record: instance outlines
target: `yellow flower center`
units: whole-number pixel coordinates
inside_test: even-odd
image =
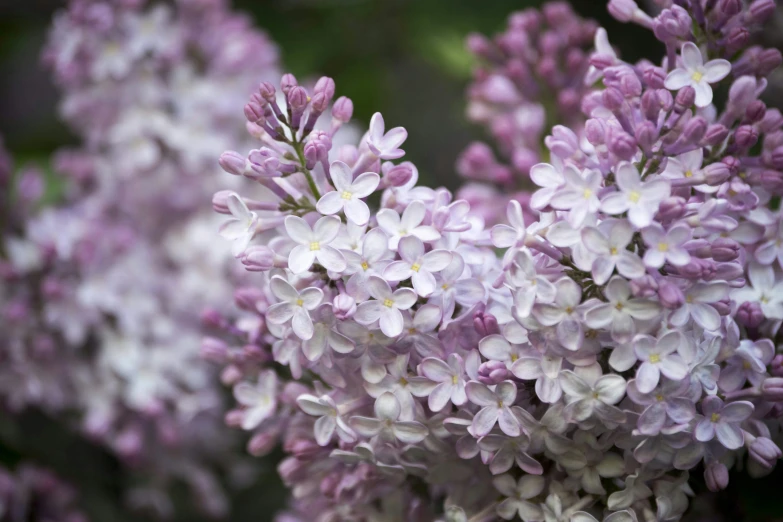
[[[660,252],[664,252],[668,251],[669,248],[667,243],[660,242],[658,245],[658,249]]]
[[[616,310],[621,311],[622,311],[624,307],[622,303],[618,302],[615,306]]]
[[[366,271],[369,267],[368,263],[365,261],[361,263],[361,265],[362,269]]]
[[[659,394],[655,397],[658,402],[662,402],[664,400],[664,396],[661,394]]]
[[[743,361],[743,365],[742,363],[743,369],[747,370],[751,369],[751,364],[747,361]]]
[[[693,303],[693,297],[689,295],[690,296],[686,296],[686,300],[685,298],[686,303],[691,304]]]
[[[512,362],[516,362],[518,359],[519,358],[517,354],[511,354],[510,358]]]
[[[421,267],[422,266],[418,263],[414,263],[411,267],[411,270],[418,273]]]
[[[660,361],[660,355],[658,354],[652,354],[651,356],[650,354],[649,361],[652,363],[659,363]]]
[[[569,306],[565,308],[565,312],[568,314],[571,314],[573,312],[573,308]]]
[[[451,379],[452,384],[455,385],[458,383],[458,377],[455,375],[453,375]]]
[[[684,175],[686,178],[690,178],[693,177],[693,173],[692,170],[687,170],[684,174]]]
[[[383,301],[383,305],[389,308],[390,308],[393,306],[394,302],[390,299],[386,299]]]
[[[352,197],[352,193],[347,191],[343,191],[341,195],[341,198],[344,200],[350,200]]]
[[[610,253],[613,257],[614,256],[618,254],[618,249],[615,247],[611,247],[610,249]]]
[[[443,283],[445,284],[442,284],[441,288],[443,289],[441,290],[446,290],[450,287],[449,286],[447,283]]]
[[[400,385],[402,386],[406,386],[408,383],[407,379],[403,378],[405,377],[400,377],[399,382]]]
[[[303,307],[303,300],[300,298],[299,297],[296,301],[296,305],[301,307],[302,305]]]
[[[588,199],[592,197],[593,193],[592,190],[588,189],[585,189],[583,193],[583,195],[584,199]]]
[[[703,75],[701,72],[697,71],[693,73],[692,76],[693,81],[698,82],[702,81]]]
[[[316,251],[320,250],[320,243],[318,242],[311,242],[310,245],[310,251]]]
[[[636,203],[640,200],[641,194],[637,191],[631,191],[628,197],[631,202]]]
[[[717,413],[713,413],[710,418],[711,422],[714,423],[718,422],[720,418],[720,414]]]

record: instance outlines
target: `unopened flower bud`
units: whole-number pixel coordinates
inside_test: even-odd
[[[720,0],[720,2],[718,5],[718,10],[723,14],[725,18],[731,17],[739,13],[742,9],[742,0]]]
[[[337,99],[332,109],[332,114],[333,118],[341,122],[346,123],[351,119],[353,112],[353,104],[350,98],[343,96]]]
[[[264,245],[252,245],[245,250],[240,259],[242,263],[249,272],[264,272],[269,270],[274,267],[274,254],[268,246]]]
[[[706,131],[702,139],[702,145],[714,146],[724,142],[729,134],[729,130],[724,125],[717,123],[708,126]]]
[[[239,368],[232,364],[227,366],[221,371],[220,375],[220,379],[221,383],[225,386],[232,386],[236,384],[242,380],[243,376],[243,372]]]
[[[712,186],[716,186],[728,180],[731,175],[729,167],[725,163],[719,162],[708,165],[701,171],[704,176],[707,184]]]
[[[610,151],[619,158],[623,160],[631,160],[636,153],[638,148],[635,140],[632,136],[621,130],[613,128],[610,128],[609,134],[608,147]]]
[[[783,454],[778,446],[770,439],[766,437],[757,437],[748,447],[750,457],[763,467],[770,469],[774,466],[777,460],[780,459]]]
[[[262,290],[254,287],[241,287],[234,291],[234,301],[240,309],[248,311],[257,311],[259,302],[264,303],[266,300]]]
[[[764,77],[768,76],[779,67],[783,62],[783,57],[780,50],[772,48],[766,49],[759,53],[758,60],[758,67],[757,72],[758,76]]]
[[[756,0],[748,7],[748,14],[752,23],[759,24],[765,23],[774,15],[776,6],[774,0]]]
[[[391,187],[399,187],[403,186],[410,181],[413,175],[413,170],[411,164],[407,162],[394,166],[384,174],[384,178],[386,186]]]
[[[604,91],[602,96],[603,102],[607,109],[614,111],[618,110],[622,107],[625,100],[623,95],[620,90],[615,88],[609,87]]]
[[[724,464],[716,460],[711,460],[705,469],[704,476],[708,489],[713,492],[717,492],[727,488],[729,481],[729,477],[728,470]]]
[[[632,293],[635,297],[650,298],[657,296],[659,287],[657,281],[651,276],[646,274],[643,276],[630,281],[630,286]]]
[[[650,121],[644,121],[635,128],[635,138],[638,145],[645,151],[650,151],[652,147],[656,142],[658,138],[658,132],[656,126]]]
[[[674,105],[674,111],[679,114],[684,112],[693,106],[695,99],[695,89],[689,85],[681,89],[680,89],[675,98]]]
[[[681,218],[685,214],[687,201],[684,198],[671,196],[662,201],[659,207],[657,215],[661,221],[665,222]]]
[[[286,73],[281,77],[280,87],[282,91],[287,97],[289,93],[292,89],[298,85],[298,83],[294,75],[290,73]]]
[[[474,327],[479,334],[483,337],[500,333],[500,331],[497,320],[494,315],[479,311],[474,314],[473,321]]]
[[[354,298],[344,293],[339,293],[334,299],[332,304],[335,317],[339,320],[345,320],[350,318],[355,314],[357,307]]]
[[[487,385],[494,385],[506,380],[513,378],[513,374],[507,369],[505,363],[501,361],[491,360],[481,364],[478,371],[478,380]]]
[[[268,102],[274,103],[276,99],[276,90],[274,86],[270,82],[264,81],[259,86],[258,91],[262,98]]]
[[[264,114],[264,108],[256,102],[252,101],[244,105],[244,113],[247,120],[252,123],[256,123],[265,119]]]
[[[682,306],[685,301],[685,297],[681,289],[672,283],[664,279],[659,282],[658,294],[661,305],[668,309],[676,309]]]
[[[227,151],[220,155],[218,162],[222,169],[229,174],[238,175],[243,175],[247,165],[246,158],[239,153],[234,151]]]
[[[783,401],[783,377],[775,376],[777,377],[768,377],[763,380],[760,389],[763,399],[772,402],[779,402]]]
[[[213,337],[204,337],[201,342],[201,350],[200,348],[201,357],[208,360],[219,363],[225,362],[229,349],[228,345],[223,340]]]
[[[217,192],[213,195],[212,202],[212,207],[215,212],[222,214],[230,214],[228,207],[228,197],[236,192],[229,190],[222,190]]]
[[[759,136],[758,132],[752,125],[742,125],[736,129],[734,136],[736,144],[743,149],[748,149],[752,147],[757,143]]]
[[[335,93],[335,83],[333,79],[329,77],[324,76],[317,81],[315,86],[313,90],[315,94],[322,94],[326,100],[327,103],[332,99]]]
[[[715,261],[722,262],[729,262],[735,260],[739,255],[741,248],[739,244],[734,240],[729,238],[720,237],[712,242],[712,256]]]
[[[665,80],[667,74],[662,68],[654,66],[649,66],[644,68],[642,75],[645,85],[651,89],[663,89]],[[652,91],[644,91],[647,92],[654,92]]]
[[[607,7],[610,14],[617,20],[624,23],[632,21],[636,12],[639,10],[638,5],[632,0],[610,0]]]

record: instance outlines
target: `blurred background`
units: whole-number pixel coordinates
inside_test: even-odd
[[[464,50],[464,38],[471,30],[491,35],[503,28],[509,12],[541,4],[537,1],[519,0],[468,1],[460,0],[235,0],[234,5],[247,13],[281,47],[283,68],[302,78],[326,75],[335,78],[338,94],[353,98],[357,123],[365,128],[373,112],[382,111],[389,127],[403,125],[409,132],[406,157],[418,166],[424,183],[454,187],[459,183],[453,167],[457,155],[470,141],[484,137],[480,129],[466,122],[464,92],[471,75],[472,57]],[[0,0],[0,133],[20,163],[31,161],[45,164],[53,149],[76,141],[57,117],[57,93],[38,60],[48,25],[62,2],[51,0]],[[145,518],[126,513],[121,507],[116,462],[99,448],[63,432],[56,447],[51,447],[52,433],[59,426],[33,411],[16,424],[0,421],[0,462],[12,465],[21,453],[86,486],[80,496],[93,521],[139,522]],[[745,477],[732,477],[730,490],[694,506],[694,520],[782,520],[783,507],[776,497],[783,476],[777,472],[764,480],[753,481]],[[262,472],[256,486],[236,494],[231,521],[267,521],[286,497],[270,459],[255,461]],[[625,59],[632,61],[647,56],[660,56],[663,50],[649,32],[616,22],[605,12],[605,1],[579,0],[571,2],[582,16],[594,18],[606,28]],[[776,29],[770,27],[768,46],[783,37],[779,22]],[[780,106],[780,87],[771,89],[769,104]],[[192,522],[201,520],[194,513],[179,520]]]

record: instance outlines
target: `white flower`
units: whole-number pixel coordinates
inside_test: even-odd
[[[661,202],[670,195],[671,188],[668,182],[662,179],[658,179],[647,182],[642,182],[639,172],[633,164],[625,162],[616,168],[615,179],[619,191],[607,194],[601,201],[601,210],[608,214],[618,215],[627,212],[629,221],[638,229],[649,226]]]
[[[684,225],[675,225],[667,232],[659,224],[655,224],[644,229],[641,233],[644,241],[648,248],[644,255],[644,261],[645,265],[651,268],[661,268],[667,261],[673,265],[678,266],[685,266],[690,260],[690,254],[683,246],[691,237],[691,232],[690,228]]]
[[[383,117],[380,113],[375,113],[371,119],[369,131],[367,137],[367,144],[372,152],[381,159],[388,160],[398,159],[404,155],[404,151],[399,148],[407,137],[407,130],[402,127],[397,127],[385,132],[385,123]]]
[[[529,316],[535,301],[546,303],[552,302],[556,294],[556,288],[546,277],[537,274],[532,257],[528,250],[521,250],[517,254],[508,270],[506,280],[507,284],[513,288],[512,292],[514,307],[512,313],[515,317],[523,319]]]
[[[551,197],[550,205],[554,208],[569,211],[568,221],[574,228],[582,225],[590,214],[597,212],[600,207],[600,202],[597,195],[601,188],[603,178],[600,172],[596,170],[588,170],[582,175],[573,169],[566,169],[563,173],[565,181],[565,185],[557,190]]]
[[[684,327],[691,317],[701,327],[709,331],[715,331],[720,327],[721,321],[719,313],[711,304],[720,301],[728,296],[729,288],[728,284],[724,282],[714,282],[710,283],[698,283],[690,287],[685,293],[685,300],[682,306],[673,312],[669,320],[674,327]]]
[[[255,234],[255,229],[257,221],[257,213],[249,211],[247,206],[239,195],[235,193],[231,193],[227,199],[227,206],[233,217],[233,219],[223,224],[220,228],[220,232],[221,236],[232,241],[232,254],[237,257],[241,255],[247,247]]]
[[[320,303],[323,298],[323,290],[313,287],[307,288],[300,293],[281,276],[273,276],[270,285],[273,293],[282,301],[273,305],[267,310],[266,319],[272,324],[283,324],[291,320],[294,333],[302,340],[312,339],[314,332],[314,326],[309,314],[309,310],[314,310]]]
[[[336,353],[345,354],[352,352],[355,347],[353,341],[336,330],[336,325],[337,321],[334,314],[332,305],[329,303],[324,303],[316,309],[313,313],[315,321],[313,334],[310,339],[305,340],[302,345],[302,350],[306,358],[310,361],[317,361],[324,353],[327,346],[331,347]]]
[[[299,245],[291,250],[288,261],[289,269],[297,275],[309,269],[316,260],[325,268],[337,272],[342,272],[346,267],[344,256],[336,249],[328,245],[336,238],[340,228],[340,219],[332,216],[321,217],[315,224],[313,228],[302,218],[294,216],[288,216],[285,220],[285,227],[289,237]]]
[[[493,245],[498,248],[509,248],[504,255],[503,265],[508,266],[519,250],[524,246],[527,233],[520,203],[515,200],[510,200],[507,206],[507,218],[510,225],[500,224],[494,226],[491,231],[491,237]]]
[[[389,249],[396,250],[400,239],[409,235],[413,235],[425,242],[429,242],[434,241],[440,238],[440,234],[433,226],[422,226],[421,224],[426,215],[426,210],[424,204],[420,201],[414,199],[406,208],[403,213],[401,218],[396,211],[389,209],[384,209],[378,212],[377,217],[378,225],[382,229],[390,236],[389,241]]]
[[[569,370],[563,370],[560,375],[560,383],[564,392],[569,398],[565,412],[571,416],[575,421],[580,422],[585,420],[592,416],[594,412],[605,421],[620,423],[624,421],[625,416],[622,411],[613,406],[625,397],[626,383],[621,376],[614,374],[604,375],[591,384],[584,378]]]
[[[428,404],[431,411],[436,412],[441,411],[450,401],[456,406],[462,406],[467,400],[465,389],[466,384],[462,358],[456,354],[450,354],[446,362],[440,359],[432,357],[425,358],[419,365],[419,374],[439,384],[431,392],[428,398]]]
[[[668,378],[675,381],[683,380],[688,373],[688,368],[681,356],[677,353],[683,343],[687,342],[682,334],[675,330],[664,335],[657,340],[649,335],[637,335],[633,342],[635,354],[642,363],[636,374],[636,386],[639,391],[644,394],[650,393],[658,384],[661,373]]]
[[[553,303],[537,303],[532,310],[533,316],[544,326],[556,326],[557,339],[567,350],[576,351],[582,346],[584,334],[581,319],[580,306],[582,294],[581,286],[568,277],[563,277],[555,283],[556,293]]]
[[[236,385],[233,391],[235,399],[242,405],[245,406],[241,426],[243,430],[253,430],[264,420],[270,416],[274,411],[276,407],[276,399],[277,377],[273,370],[268,370],[263,372],[259,375],[257,384],[254,386],[246,382],[242,382]]]
[[[498,515],[505,520],[511,520],[518,515],[524,522],[530,522],[543,520],[543,513],[540,507],[529,500],[539,495],[544,489],[546,481],[543,477],[534,475],[523,475],[517,483],[511,475],[504,474],[493,479],[493,484],[498,491],[507,498],[500,503],[496,509]]]
[[[314,427],[314,433],[316,441],[320,446],[327,446],[336,430],[341,440],[350,443],[355,442],[356,438],[356,434],[341,417],[338,407],[332,398],[327,395],[319,397],[308,394],[302,394],[297,399],[297,403],[302,410],[309,415],[320,417],[316,421]]]
[[[520,423],[511,408],[516,398],[517,392],[516,385],[511,381],[504,381],[495,386],[494,392],[487,386],[477,381],[471,381],[466,384],[466,396],[472,403],[483,408],[473,417],[472,428],[473,434],[478,437],[487,435],[497,423],[504,434],[513,437],[520,436],[521,430]]]
[[[718,82],[727,76],[731,70],[731,64],[727,60],[721,59],[711,60],[705,64],[700,50],[693,42],[685,42],[681,49],[682,67],[674,69],[668,74],[664,84],[667,89],[674,90],[679,90],[687,86],[693,87],[696,93],[695,102],[696,107],[706,107],[712,103],[713,93],[710,84]]]
[[[414,444],[420,442],[427,436],[428,430],[423,424],[415,421],[398,421],[401,411],[400,401],[391,393],[386,391],[376,399],[374,407],[376,418],[357,416],[351,417],[350,422],[356,432],[365,437],[377,437],[381,440],[387,442],[398,440],[407,444]]]
[[[415,236],[406,236],[401,239],[398,246],[398,250],[401,260],[390,263],[384,270],[383,275],[388,281],[395,282],[411,279],[414,290],[422,297],[428,297],[435,289],[436,282],[433,273],[438,272],[447,267],[452,260],[452,254],[446,250],[438,249],[425,253],[425,248],[423,242]]]
[[[388,238],[382,229],[375,228],[366,234],[361,244],[361,253],[346,250],[342,251],[347,264],[346,274],[351,274],[346,285],[347,292],[358,301],[368,300],[369,294],[366,283],[371,275],[380,275],[393,257],[393,253],[388,248]]]
[[[626,220],[605,220],[598,228],[588,227],[582,229],[581,238],[586,248],[596,256],[592,264],[592,273],[595,284],[603,285],[609,279],[615,268],[623,276],[629,279],[635,279],[643,276],[645,272],[644,264],[638,256],[627,249],[633,237],[633,230]]]
[[[657,302],[645,299],[632,297],[630,285],[626,279],[616,276],[609,281],[603,293],[608,301],[594,306],[585,312],[585,323],[589,328],[598,329],[610,326],[612,338],[617,342],[624,343],[630,341],[636,331],[634,319],[643,321],[655,318],[660,312],[660,307]]]
[[[743,287],[732,291],[731,298],[739,305],[745,302],[758,303],[765,317],[777,320],[783,319],[783,281],[777,281],[773,267],[762,265],[756,262],[750,262],[748,269],[748,275],[750,283]]]
[[[355,316],[356,321],[364,325],[371,325],[379,321],[381,331],[388,337],[396,337],[402,333],[404,322],[400,310],[407,310],[415,304],[417,297],[415,292],[407,288],[400,288],[393,292],[386,281],[376,276],[370,276],[367,283],[368,292],[375,299],[359,305]]]
[[[368,206],[361,198],[365,198],[374,192],[380,181],[380,177],[375,172],[366,172],[353,179],[350,167],[341,161],[335,161],[330,166],[330,173],[335,190],[324,194],[317,203],[316,208],[320,214],[331,215],[343,210],[349,220],[358,225],[365,225],[369,221],[370,213]]]

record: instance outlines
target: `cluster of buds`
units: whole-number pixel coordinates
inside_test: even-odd
[[[611,1],[611,13],[653,31],[667,46],[667,61],[626,63],[612,50],[606,32],[576,21],[561,4],[542,10],[546,18],[570,20],[597,43],[594,53],[582,61],[578,124],[564,117],[543,140],[550,161],[529,166],[529,176],[537,189],[508,203],[504,223],[491,226],[467,199],[455,199],[448,190],[419,186],[416,166],[399,160],[407,133],[402,127],[386,131],[383,117],[376,113],[360,143],[334,146],[336,131],[350,118],[350,100],[338,99],[324,131],[312,130],[334,94],[334,82],[322,77],[311,94],[289,74],[280,81],[283,98],[265,82],[246,107],[249,131],[261,144],[246,155],[228,151],[220,158],[224,171],[259,182],[251,198],[229,190],[215,194],[213,209],[232,218],[220,229],[253,277],[236,290],[237,321],[215,313],[204,318],[217,333],[203,341],[204,356],[225,365],[222,380],[232,386],[238,407],[227,414],[227,422],[252,433],[248,451],[261,456],[281,443],[288,456],[278,468],[294,497],[286,521],[384,520],[447,521],[678,521],[689,506],[689,472],[702,464],[706,484],[713,492],[727,487],[730,467],[742,465],[754,477],[770,472],[782,454],[777,443],[783,411],[783,355],[776,353],[783,312],[783,216],[777,203],[783,192],[783,116],[758,99],[781,54],[736,44],[740,28],[750,32],[768,11],[768,3],[679,1],[652,18],[630,1]],[[538,15],[513,15],[509,38],[500,38],[503,50],[525,49],[541,29],[524,23]],[[522,97],[525,78],[493,81]],[[714,104],[713,88],[728,91],[726,104]]]
[[[228,248],[215,248],[212,239],[217,217],[203,204],[218,186],[216,156],[231,143],[248,141],[242,121],[234,117],[259,81],[277,72],[277,48],[242,15],[232,12],[224,0],[124,1],[72,0],[55,18],[43,56],[63,94],[60,113],[80,139],[78,148],[58,151],[52,165],[61,182],[56,204],[42,204],[45,184],[39,172],[28,169],[13,176],[0,160],[3,205],[0,209],[0,315],[0,401],[15,410],[29,406],[42,408],[104,446],[122,461],[122,473],[135,476],[126,496],[136,506],[168,514],[174,510],[168,488],[174,481],[188,484],[207,513],[224,515],[229,507],[218,477],[237,462],[231,452],[237,437],[222,426],[223,393],[212,366],[199,357],[202,311],[231,299],[232,285],[245,272],[232,266]]]

